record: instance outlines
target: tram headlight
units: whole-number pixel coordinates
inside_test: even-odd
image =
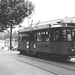
[[[35,47],[33,48],[36,48],[36,44],[32,45]]]
[[[27,42],[27,48],[29,48],[29,42]]]
[[[72,47],[71,51],[75,51]]]
[[[75,51],[75,49],[73,48],[69,49],[67,50],[69,51],[73,51],[71,52]]]
[[[29,48],[29,46],[26,47]]]

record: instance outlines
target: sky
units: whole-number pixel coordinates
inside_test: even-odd
[[[32,18],[33,20],[33,24],[38,22],[40,19],[40,22],[49,21],[51,20],[62,19],[66,17],[75,17],[75,0],[29,0],[32,1],[33,4],[35,4],[35,10],[33,15],[31,19],[30,17],[29,20],[27,17],[21,25],[24,26],[28,26],[31,22]]]

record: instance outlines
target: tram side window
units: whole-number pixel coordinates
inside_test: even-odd
[[[22,41],[22,34],[19,34],[18,37],[18,41]]]
[[[71,41],[72,39],[71,29],[68,29],[67,27],[67,41]]]
[[[29,34],[25,33],[24,33],[22,37],[22,41],[29,41]]]
[[[37,41],[42,41],[41,33],[39,31],[37,34]]]
[[[51,40],[51,36],[49,31],[41,31],[43,32],[38,32],[37,35],[37,41],[50,41]]]
[[[52,36],[53,34],[52,39],[54,41],[59,41],[60,40],[59,37],[59,30],[53,30]]]
[[[63,41],[72,41],[74,37],[75,32],[74,29],[70,28],[63,28],[63,34],[62,32],[63,36]]]
[[[72,29],[72,41],[75,42],[75,29]]]
[[[37,34],[35,33],[34,32],[34,36],[33,40],[35,41],[39,40],[37,38]]]
[[[30,36],[30,40],[31,42],[36,41],[36,39],[35,41],[36,37],[35,33],[31,33]]]
[[[66,42],[67,36],[66,38],[67,33],[66,32],[66,28],[64,28],[62,33],[63,37],[62,37],[64,42],[65,40]]]

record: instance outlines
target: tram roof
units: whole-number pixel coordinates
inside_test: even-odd
[[[57,24],[46,24],[37,26],[31,27],[27,27],[23,29],[21,29],[17,32],[24,32],[31,31],[44,29],[50,28],[54,28],[67,27],[74,27],[75,25],[75,23],[57,23],[59,24],[55,23]]]

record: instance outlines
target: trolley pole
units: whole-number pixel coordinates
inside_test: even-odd
[[[11,23],[10,30],[10,51],[12,48],[12,25]]]

